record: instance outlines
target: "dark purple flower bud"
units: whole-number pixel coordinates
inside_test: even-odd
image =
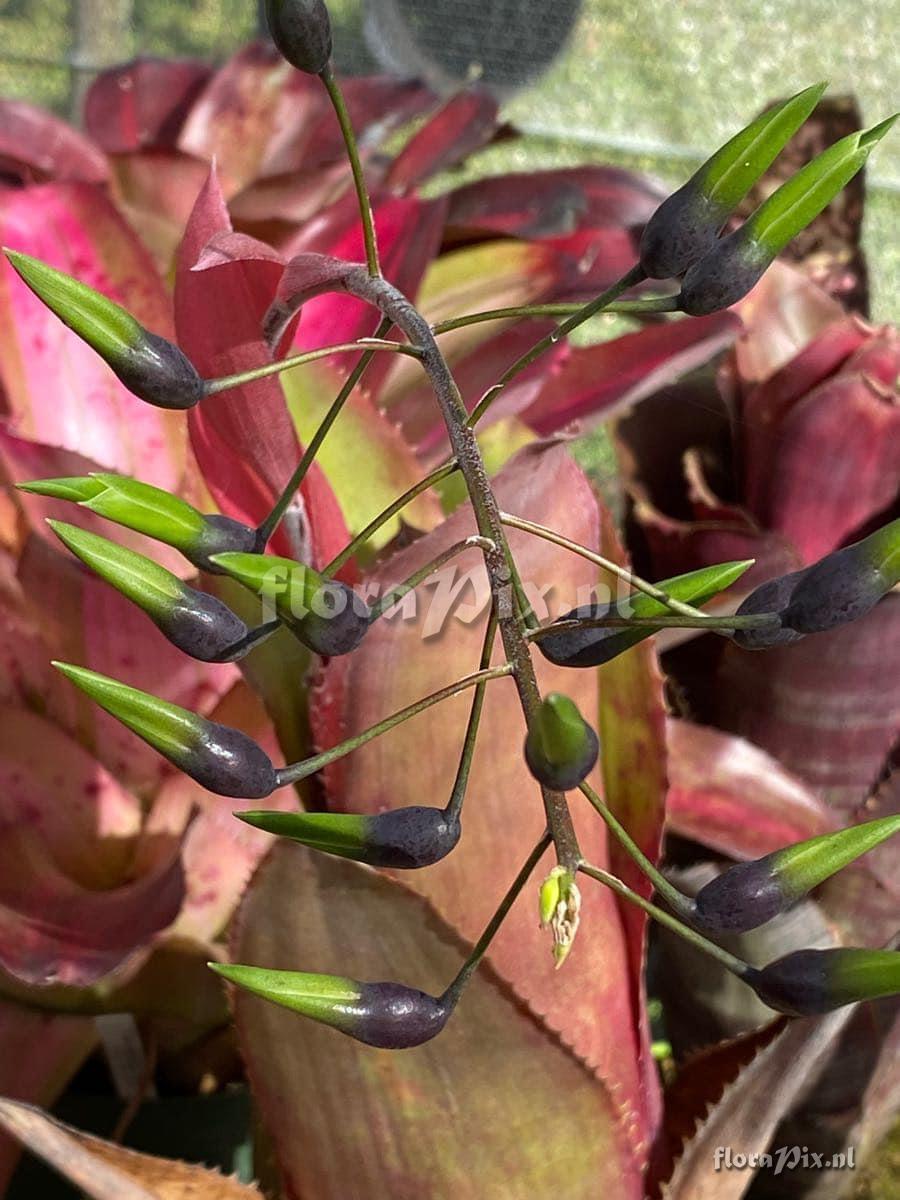
[[[462,830],[458,818],[449,818],[445,810],[424,806],[409,806],[370,816],[338,813],[298,812],[243,812],[235,814],[243,821],[272,834],[298,841],[314,849],[382,868],[413,869],[430,866],[444,858],[457,844]]]
[[[267,23],[273,40],[282,56],[294,67],[309,74],[318,75],[328,66],[332,50],[332,33],[328,10],[323,0],[266,0],[265,7]]]
[[[266,752],[254,741],[241,731],[218,723],[112,679],[81,667],[57,662],[53,664],[73,683],[176,766],[204,787],[216,794],[238,798],[261,799],[271,794],[278,784],[275,769]]]
[[[783,611],[789,602],[795,587],[806,572],[802,570],[767,581],[753,590],[736,610],[736,616],[758,615],[772,613],[774,618],[772,624],[758,628],[735,629],[731,635],[734,642],[743,649],[762,650],[793,643],[803,636],[795,630],[783,627],[782,618]]]
[[[753,970],[745,980],[763,1001],[775,1010],[791,1016],[818,1016],[856,1001],[873,999],[900,993],[900,952],[892,950],[874,950],[854,948],[810,949],[793,952],[759,970]]]
[[[210,963],[211,968],[227,980],[263,998],[330,1026],[357,1040],[382,1049],[405,1049],[423,1044],[440,1033],[453,1010],[455,999],[432,996],[417,989],[392,982],[361,983],[349,978],[261,968],[237,964],[229,965]]]

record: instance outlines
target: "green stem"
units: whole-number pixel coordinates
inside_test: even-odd
[[[556,329],[537,342],[534,346],[507,369],[498,381],[482,398],[468,418],[468,425],[474,427],[500,393],[512,379],[529,366],[542,354],[590,318],[603,310],[629,288],[645,279],[643,269],[636,264],[629,272],[600,295],[579,309]]]
[[[534,630],[540,628],[540,622],[535,613],[527,596],[516,561],[508,545],[503,547],[521,621],[525,631]]]
[[[372,606],[370,620],[374,622],[406,595],[417,588],[422,582],[452,559],[467,549],[476,548],[483,550],[492,550],[495,546],[489,539],[473,535],[450,546],[435,558],[411,574],[409,578],[386,593]]]
[[[581,872],[603,884],[620,896],[641,909],[659,923],[667,927],[705,953],[716,959],[731,972],[740,978],[746,978],[752,974],[753,969],[749,964],[715,944],[668,912],[657,907],[635,892],[620,880],[606,871],[583,862],[578,868]]]
[[[205,395],[212,395],[313,362],[323,359],[335,354],[364,350],[369,357],[367,361],[378,351],[393,353],[419,358],[421,354],[417,348],[404,343],[382,340],[377,333],[375,337],[323,347],[262,365],[240,373],[204,382]],[[385,329],[390,327],[390,322],[385,324]]]
[[[297,783],[333,762],[429,708],[469,688],[492,679],[508,676],[514,672],[512,664],[506,663],[485,671],[480,671],[465,677],[395,713],[358,734],[315,756],[279,769],[276,773],[278,786]]]
[[[350,163],[362,222],[368,273],[374,277],[381,276],[377,241],[370,200],[360,158],[356,139],[342,92],[329,63],[320,76],[329,96],[338,120]]]
[[[589,784],[583,782],[580,786],[581,791],[602,818],[628,855],[650,881],[658,893],[674,911],[685,919],[689,919],[693,911],[693,905],[690,899],[673,886],[643,853],[626,830]]]
[[[549,833],[545,832],[534,848],[508,890],[484,931],[460,969],[456,977],[440,998],[446,1003],[455,1004],[469,979],[477,967],[506,916],[546,850],[551,841]]]
[[[268,542],[284,515],[292,499],[298,491],[324,440],[349,397],[374,357],[374,350],[367,348],[348,377],[305,450],[296,469],[282,491],[273,508],[258,530],[260,544],[264,546]],[[373,340],[382,338],[391,326],[391,322],[385,318],[379,324]],[[384,342],[382,347],[397,344],[390,342]]]
[[[433,333],[437,335],[484,322],[508,319],[575,316],[582,311],[585,305],[569,303],[549,303],[543,304],[514,306],[477,312],[439,322],[432,326]],[[649,297],[604,305],[603,312],[619,314],[667,313],[677,311],[678,296]]]
[[[641,591],[676,612],[691,617],[709,620],[708,615],[701,610],[670,597],[662,590],[611,560],[592,551],[586,547],[544,526],[501,511],[501,520],[505,525],[527,532],[573,552],[615,575],[636,590]]]
[[[452,822],[459,817],[466,791],[483,707],[486,685],[484,681],[476,685],[458,768],[451,795],[445,810],[448,820]],[[496,614],[492,611],[488,620],[479,666],[480,672],[489,669],[498,624]]]
[[[329,578],[334,576],[349,558],[381,528],[420,495],[455,472],[459,467],[454,459],[443,464],[410,488],[380,513],[358,534],[344,548],[321,572],[324,577]]]

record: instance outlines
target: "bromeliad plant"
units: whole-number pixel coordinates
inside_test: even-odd
[[[522,712],[521,755],[540,790],[543,830],[466,959],[437,995],[400,982],[369,982],[253,964],[209,964],[236,986],[371,1045],[395,1049],[417,1046],[441,1033],[468,988],[476,986],[476,968],[549,846],[557,861],[539,890],[540,918],[550,928],[557,967],[566,960],[588,906],[577,877],[591,880],[700,948],[783,1013],[808,1016],[900,990],[894,949],[798,950],[759,969],[717,944],[722,932],[756,928],[896,832],[900,821],[890,817],[804,842],[729,871],[691,900],[668,881],[587,779],[604,747],[573,697],[540,690],[533,651],[564,669],[610,664],[659,629],[710,631],[742,648],[779,646],[853,620],[876,605],[900,578],[900,522],[892,522],[855,544],[754,590],[734,615],[710,615],[701,608],[742,578],[751,561],[721,562],[653,584],[548,525],[517,514],[490,479],[476,431],[494,417],[532,366],[593,315],[603,312],[709,315],[741,298],[788,241],[823,209],[865,161],[892,122],[843,140],[782,185],[736,233],[721,236],[728,217],[813,109],[823,87],[809,88],[759,118],[722,148],[648,223],[637,262],[589,303],[498,308],[430,321],[384,274],[365,175],[342,91],[331,70],[328,13],[320,0],[272,1],[266,6],[275,42],[290,64],[320,79],[343,134],[362,225],[365,263],[302,250],[285,265],[270,248],[216,225],[222,205],[210,180],[197,203],[214,235],[182,247],[185,281],[175,309],[204,305],[203,274],[250,258],[262,265],[269,290],[246,288],[246,327],[267,339],[268,362],[235,361],[226,374],[209,369],[204,345],[177,347],[90,287],[23,253],[7,252],[8,261],[28,287],[101,357],[132,392],[154,406],[187,410],[199,457],[224,456],[242,491],[239,516],[209,515],[168,491],[113,473],[71,475],[21,484],[28,494],[65,501],[173,549],[205,574],[207,591],[185,584],[177,573],[127,546],[57,521],[52,531],[80,560],[145,612],[174,647],[202,662],[244,662],[252,677],[255,653],[283,655],[280,687],[291,690],[292,647],[327,658],[329,675],[364,652],[402,602],[443,566],[480,554],[488,583],[489,614],[477,669],[320,751],[277,767],[268,751],[238,729],[75,664],[56,664],[68,680],[202,787],[220,795],[261,802],[280,788],[340,769],[354,752],[468,691],[472,697],[451,793],[441,805],[408,804],[369,814],[254,809],[237,814],[248,825],[334,858],[403,871],[435,866],[464,847],[462,813],[488,691],[510,679]],[[447,444],[447,456],[350,537],[329,515],[317,459],[379,358],[411,373],[403,419],[424,447]],[[355,351],[360,357],[312,435],[287,484],[239,461],[247,428],[273,446],[283,431],[275,414],[241,412],[242,389],[291,369]],[[373,599],[363,595],[355,568],[375,540],[430,489],[462,481],[476,525]],[[560,618],[543,623],[512,532],[584,559],[628,589],[624,597],[582,603]],[[441,340],[483,323],[523,317],[562,320],[475,394],[462,395]],[[278,358],[317,297],[336,294],[371,314],[372,335]],[[596,810],[640,884],[635,886],[585,855],[567,794],[577,789]],[[681,279],[677,293],[625,295],[649,279]],[[312,869],[308,857],[296,860],[306,888]],[[228,486],[218,479],[217,500],[228,502]],[[431,396],[425,413],[420,393],[423,377]],[[228,409],[214,407],[231,392],[237,401]],[[308,919],[329,923],[327,907]],[[266,696],[276,711],[284,696]]]

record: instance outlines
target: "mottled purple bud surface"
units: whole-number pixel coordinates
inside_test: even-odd
[[[155,406],[167,409],[184,410],[194,407],[205,395],[204,382],[193,365],[180,348],[161,336],[144,331],[141,343],[134,349],[109,362],[116,374],[129,390],[143,400]]]
[[[365,857],[359,859],[373,866],[406,869],[414,869],[430,866],[444,858],[458,843],[461,831],[459,819],[448,819],[444,810],[425,806],[411,806],[379,814],[370,819]]]
[[[430,1040],[441,1032],[452,1011],[452,1004],[410,987],[391,982],[360,984],[360,997],[351,1020],[345,1027],[345,1031],[359,1041],[382,1049],[400,1049],[414,1047]]]
[[[736,864],[705,885],[697,895],[694,904],[696,923],[705,930],[714,933],[736,933],[749,931],[764,924],[785,910],[792,902],[777,879],[771,855],[755,861]]]

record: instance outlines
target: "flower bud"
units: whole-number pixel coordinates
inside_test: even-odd
[[[782,615],[798,582],[806,572],[802,570],[783,576],[779,576],[760,585],[747,596],[736,611],[736,616],[771,614],[773,618],[772,624],[756,628],[735,629],[731,635],[733,641],[743,649],[762,650],[792,643],[800,639],[802,635],[795,630],[784,627]]]
[[[5,249],[6,257],[27,286],[71,329],[99,354],[128,389],[143,400],[158,407],[182,410],[195,406],[205,395],[204,382],[191,362],[176,345],[144,328],[126,309],[76,279],[28,255]]]
[[[865,615],[900,581],[900,518],[867,537],[828,555],[802,573],[802,577],[795,585],[782,615],[783,624],[801,635],[825,631]]]
[[[570,667],[595,667],[611,660],[654,633],[652,629],[591,626],[580,629],[569,629],[537,639],[536,644],[545,658],[558,665]],[[661,581],[657,586],[670,597],[681,602],[699,605],[705,603],[730,586],[752,565],[753,559],[714,565]],[[643,592],[634,591],[620,601],[609,604],[593,604],[581,606],[558,618],[559,622],[602,619],[606,617],[643,618],[672,615],[666,605]]]
[[[681,275],[712,247],[725,221],[752,187],[762,176],[793,135],[814,109],[827,85],[821,83],[806,89],[760,115],[716,152],[683,187],[666,199],[649,220],[643,234],[640,247],[641,265],[648,278],[662,279]]]
[[[339,581],[325,579],[309,566],[289,559],[270,555],[243,553],[226,553],[213,556],[212,561],[217,567],[271,604],[282,620],[301,642],[316,653],[328,657],[345,654],[358,647],[369,627],[372,611],[350,587]]]
[[[580,921],[581,898],[573,873],[558,864],[551,871],[540,887],[539,906],[541,926],[551,930],[553,938],[553,955],[557,970],[562,966],[572,947]]]
[[[764,1002],[777,1011],[799,1017],[820,1015],[854,1002],[875,999],[900,992],[900,952],[893,950],[878,950],[851,948],[817,949],[794,951],[759,970],[753,970],[745,979]]]
[[[799,899],[859,857],[900,831],[900,816],[894,815],[814,838],[783,848],[757,860],[740,863],[728,869],[701,889],[694,900],[694,915],[697,925],[711,933],[739,933],[755,929],[786,910]]]
[[[680,298],[681,311],[696,316],[706,315],[734,304],[750,291],[771,263],[796,235],[812,222],[864,165],[870,152],[896,121],[895,115],[870,130],[856,132],[832,145],[783,184],[734,232],[717,242],[685,275]]]
[[[309,74],[318,75],[328,66],[332,51],[332,32],[328,11],[323,0],[266,0],[265,6],[266,18],[272,39],[282,56],[294,67]]]
[[[425,806],[408,806],[371,816],[337,813],[303,812],[242,812],[234,814],[244,822],[274,835],[300,842],[316,850],[383,868],[412,869],[430,866],[444,858],[457,844],[461,831],[459,819],[449,819],[444,810]]]
[[[526,761],[532,774],[543,785],[553,790],[562,791],[572,789],[584,780],[596,764],[599,751],[599,742],[595,732],[584,719],[573,701],[560,693],[549,693],[530,722],[524,748]]]
[[[270,795],[277,785],[275,768],[260,746],[241,731],[225,726],[85,668],[54,661],[54,666],[103,708],[199,784],[214,793],[232,797],[258,799]]]
[[[105,518],[178,549],[194,566],[212,573],[223,573],[211,560],[213,555],[227,551],[244,551],[258,548],[258,531],[221,514],[204,515],[183,500],[163,490],[131,478],[110,473],[32,481],[16,485],[19,490],[57,499],[71,500]]]
[[[361,1042],[383,1049],[401,1049],[417,1046],[432,1039],[442,1030],[452,1011],[452,1002],[394,982],[363,983],[342,977],[260,968],[246,965],[209,963],[210,968],[230,982],[254,994],[335,1029]]]
[[[193,588],[148,558],[75,526],[50,520],[48,524],[64,544],[83,562],[100,577],[145,611],[164,635],[178,648],[195,659],[206,662],[230,662],[247,653],[260,640],[251,636],[247,626],[218,598]]]

